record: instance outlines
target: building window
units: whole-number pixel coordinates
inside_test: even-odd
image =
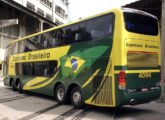
[[[27,8],[31,9],[31,10],[35,11],[35,5],[31,4],[33,3],[27,2]]]
[[[66,2],[66,0],[61,0],[61,1],[64,5]]]
[[[44,16],[44,11],[39,8],[37,9],[37,13],[41,15],[42,16]]]
[[[51,15],[47,13],[46,16],[46,18],[52,21],[52,16]]]
[[[52,8],[52,2],[49,0],[40,0],[41,3],[50,8]]]
[[[55,23],[58,25],[65,24],[62,22],[57,19],[55,19]]]
[[[55,10],[55,12],[64,18],[65,18],[65,10],[64,10],[60,7],[56,5]]]
[[[61,0],[62,3],[67,6],[69,4],[68,0]]]

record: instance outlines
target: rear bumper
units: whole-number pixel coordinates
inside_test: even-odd
[[[122,92],[122,97],[120,97],[120,100],[117,100],[119,98],[116,98],[117,101],[116,104],[117,102],[117,106],[128,105],[135,105],[145,103],[147,103],[154,100],[158,99],[161,95],[161,86],[160,89],[149,91],[144,92],[140,92],[130,93]]]

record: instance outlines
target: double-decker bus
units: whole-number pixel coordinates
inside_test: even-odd
[[[5,76],[4,83],[6,86],[10,86],[14,90],[18,90],[19,92],[30,91],[51,96],[54,96],[59,104],[64,104],[68,102],[72,103],[74,106],[79,107],[85,104],[106,107],[117,107],[130,104],[132,105],[144,103],[154,100],[160,97],[161,93],[160,62],[160,35],[157,18],[150,14],[142,11],[125,8],[120,9],[116,9],[83,19],[64,25],[59,26],[13,41],[8,45],[7,52],[4,64],[4,72]]]

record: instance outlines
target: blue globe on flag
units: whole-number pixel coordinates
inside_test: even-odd
[[[72,67],[74,71],[77,69],[78,65],[77,59],[73,58],[71,61]]]

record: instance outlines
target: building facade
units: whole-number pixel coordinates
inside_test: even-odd
[[[52,21],[58,25],[63,24],[67,22],[68,14],[68,0],[12,0],[14,1],[25,7],[29,8],[30,9],[34,12]]]
[[[4,53],[7,46],[10,41],[41,31],[50,28],[54,26],[57,26],[65,23],[68,22],[68,0],[0,0],[0,48],[0,61],[3,61],[4,57]],[[9,19],[10,20],[14,20],[18,20],[18,23],[5,26],[3,23],[7,23]]]

